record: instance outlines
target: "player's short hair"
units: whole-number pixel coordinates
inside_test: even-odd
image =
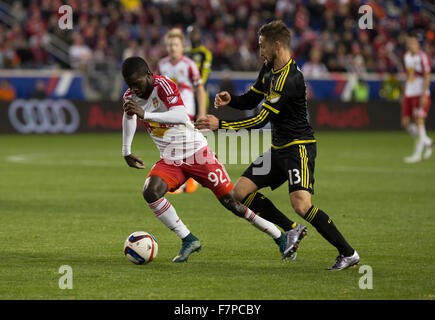
[[[273,42],[278,41],[287,48],[290,48],[291,40],[291,34],[290,30],[282,20],[276,20],[269,23],[265,24],[260,28],[258,32],[258,36],[264,36],[268,42]]]
[[[136,56],[132,57],[130,57],[125,59],[122,64],[122,74],[124,78],[128,78],[129,77],[135,73],[144,74],[145,74],[151,71],[150,70],[147,63],[143,58]]]
[[[174,28],[170,30],[169,30],[165,36],[164,41],[165,39],[165,44],[169,39],[174,38],[180,38],[182,44],[184,44],[184,35],[183,31],[179,28]]]

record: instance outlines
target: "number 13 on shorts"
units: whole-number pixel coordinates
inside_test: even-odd
[[[291,169],[288,171],[289,177],[289,179],[290,185],[299,184],[301,182],[301,178],[299,169]]]

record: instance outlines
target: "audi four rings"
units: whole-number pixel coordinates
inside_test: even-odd
[[[56,100],[48,99],[42,100],[32,99],[28,100],[22,99],[18,99],[11,104],[8,111],[10,123],[19,133],[73,133],[78,129],[80,122],[80,118],[78,110],[70,101],[63,99]]]

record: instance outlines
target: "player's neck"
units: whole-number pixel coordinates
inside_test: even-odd
[[[153,90],[154,76],[152,73],[150,73],[147,80],[148,84],[147,89],[144,93],[145,94],[141,97],[139,98],[146,99],[144,100],[148,99],[151,94],[152,90]]]
[[[284,51],[282,54],[278,55],[277,56],[275,60],[273,70],[275,71],[279,70],[285,66],[290,60],[291,59],[291,55],[289,51]]]
[[[176,64],[177,63],[182,59],[183,55],[179,55],[181,56],[171,56],[170,55],[169,60],[172,64]]]

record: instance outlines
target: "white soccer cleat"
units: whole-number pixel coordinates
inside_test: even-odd
[[[421,161],[422,159],[421,155],[411,155],[413,156],[406,157],[404,158],[404,162],[407,163],[416,163]]]
[[[336,259],[336,261],[333,266],[327,269],[328,270],[337,270],[335,271],[347,269],[352,266],[356,266],[359,262],[360,258],[356,250],[354,250],[354,252],[352,256],[346,257],[340,254]]]
[[[433,152],[434,146],[434,142],[432,141],[430,145],[431,146],[427,146],[425,151],[423,155],[423,158],[426,160],[430,158]]]

